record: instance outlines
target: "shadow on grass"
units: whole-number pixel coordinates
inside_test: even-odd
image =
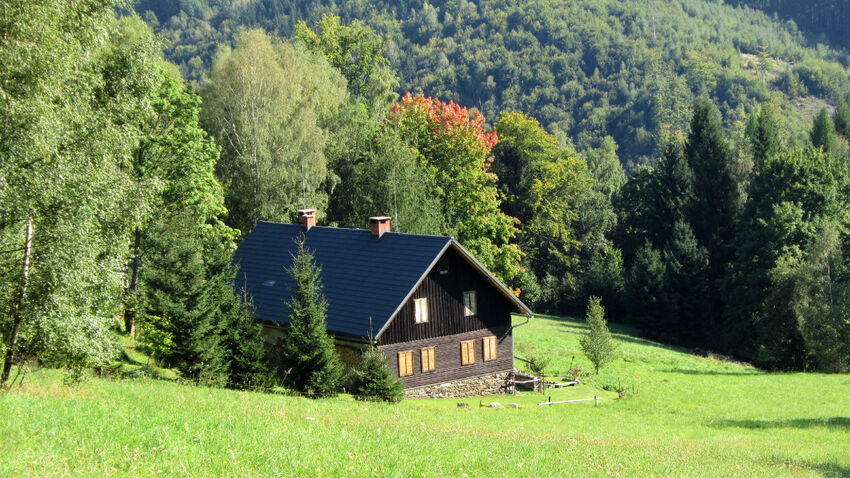
[[[850,467],[846,467],[835,463],[823,463],[817,464],[807,463],[807,467],[808,467],[821,473],[825,476],[832,477],[845,477],[850,476]]]
[[[793,428],[804,429],[818,427],[824,427],[833,429],[850,431],[850,418],[846,417],[832,417],[828,418],[813,418],[782,420],[724,420],[713,422],[712,426],[716,427],[729,428],[764,429],[789,428]]]
[[[767,376],[769,375],[757,370],[741,371],[728,371],[706,370],[671,368],[660,370],[666,373],[675,373],[689,375],[705,375],[728,376],[751,376],[762,375]]]

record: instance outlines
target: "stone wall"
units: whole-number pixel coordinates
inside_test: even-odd
[[[503,372],[498,373],[466,378],[439,384],[424,386],[405,390],[405,398],[455,398],[505,393],[506,388],[504,386],[508,377],[514,372]]]

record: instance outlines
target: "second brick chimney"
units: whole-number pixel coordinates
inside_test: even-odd
[[[388,216],[376,216],[374,217],[370,217],[370,227],[372,236],[376,238],[380,238],[385,232],[389,232],[391,229],[391,218]]]
[[[297,211],[298,213],[298,222],[302,224],[307,231],[316,224],[316,209],[301,209]]]

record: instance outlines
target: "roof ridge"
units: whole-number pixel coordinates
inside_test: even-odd
[[[406,233],[395,231],[389,231],[383,234],[390,234],[403,236],[424,237],[440,238],[449,240],[450,239],[457,240],[452,236],[448,236],[429,234]],[[336,226],[316,225],[311,228],[317,228],[350,231],[356,231],[371,232],[370,229],[366,229],[346,227]],[[286,223],[271,221],[261,220],[257,222],[275,225],[294,226],[301,226],[301,224],[295,223]]]

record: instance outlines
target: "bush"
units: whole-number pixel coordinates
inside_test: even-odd
[[[363,360],[359,367],[353,370],[351,380],[351,393],[356,399],[366,401],[384,401],[394,403],[400,402],[404,395],[404,382],[395,377],[388,365],[388,358],[375,347],[370,347],[364,354]]]

